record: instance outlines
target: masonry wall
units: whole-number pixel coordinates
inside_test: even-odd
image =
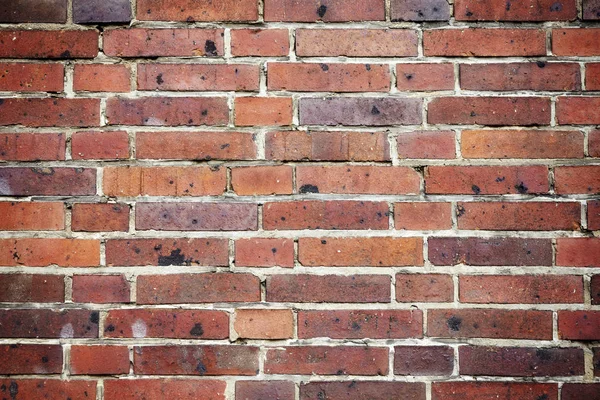
[[[392,400],[600,400],[600,129],[600,0],[582,0],[167,0],[3,0],[0,13],[0,399],[12,399]]]

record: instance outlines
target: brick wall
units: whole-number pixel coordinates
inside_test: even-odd
[[[0,399],[23,399],[392,400],[600,400],[600,129],[600,0],[86,0],[2,0],[0,14]]]

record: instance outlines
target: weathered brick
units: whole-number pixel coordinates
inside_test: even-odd
[[[528,194],[547,193],[549,188],[547,167],[543,166],[428,166],[425,171],[425,186],[427,194],[472,194],[476,195],[501,194]]]
[[[210,400],[225,400],[224,394],[227,382],[214,380],[168,379],[109,379],[104,381],[104,400],[161,400],[166,396],[170,396],[182,400],[193,400],[197,399]]]
[[[396,64],[397,78],[397,89],[404,91],[422,91],[445,90],[453,90],[455,85],[454,79],[454,66],[449,63],[434,64],[418,63],[412,63],[408,64]]]
[[[195,0],[184,0],[176,2],[161,0],[138,0],[137,9],[137,18],[141,20],[160,21],[184,21],[188,22],[219,21],[252,21],[258,19],[258,3],[254,0],[227,0],[216,2],[199,2]]]
[[[390,276],[378,275],[359,275],[353,276],[296,274],[294,275],[275,275],[267,277],[266,290],[266,299],[270,302],[298,302],[319,303],[323,302],[344,303],[390,303]]]
[[[558,388],[556,383],[538,383],[506,382],[460,382],[434,382],[432,385],[432,400],[461,400],[470,399],[525,400],[558,400]],[[563,397],[564,395],[564,385],[563,387]]]
[[[600,275],[593,275],[591,278],[590,289],[592,301],[593,302],[591,303],[595,305],[600,304]]]
[[[600,267],[600,238],[594,238],[591,237],[587,238],[557,238],[556,265],[561,266],[586,267]]]
[[[450,19],[451,13],[450,7],[448,2],[444,0],[391,0],[391,21],[447,21]]]
[[[66,139],[64,133],[2,133],[0,136],[0,160],[9,161],[37,161],[46,160],[50,161],[59,160],[65,160]]]
[[[372,400],[382,400],[398,398],[405,400],[425,400],[425,384],[417,382],[383,381],[354,381],[334,382],[324,382],[318,381],[300,384],[300,400],[313,400],[317,399],[328,400],[340,399],[355,400],[371,399]]]
[[[295,386],[293,382],[287,381],[237,381],[235,384],[235,400],[295,400]]]
[[[341,310],[333,311],[298,311],[298,338],[311,338],[326,337],[336,339],[359,339],[363,338],[380,339],[391,339],[418,338],[422,337],[423,316],[420,310]]]
[[[73,159],[125,159],[129,158],[129,138],[127,132],[123,131],[115,131],[99,132],[75,132],[71,137],[71,153]]]
[[[558,311],[558,331],[560,339],[583,341],[587,341],[600,340],[600,312],[588,310],[589,311]]]
[[[0,58],[66,59],[77,58],[95,58],[98,54],[98,31],[94,30],[0,30]]]
[[[600,1],[596,0],[583,0],[583,20],[596,20],[600,19]]]
[[[129,22],[132,17],[131,4],[129,0],[73,0],[73,21],[76,23],[102,23]]]
[[[57,303],[63,302],[65,297],[64,292],[65,286],[64,281],[64,277],[59,275],[35,275],[29,274],[20,273],[16,274],[0,274],[0,302],[14,302]]]
[[[581,276],[567,275],[518,275],[514,276],[504,275],[465,275],[459,277],[459,294],[461,302],[484,304],[491,303],[514,304],[542,304],[565,303],[583,303],[583,280]]]
[[[443,97],[434,99],[429,103],[428,112],[428,122],[434,124],[457,124],[498,126],[503,125],[548,125],[550,121],[550,99],[542,97]]]
[[[111,338],[167,338],[190,339],[225,339],[229,337],[229,315],[223,311],[209,310],[156,309],[128,309],[126,310],[113,310],[109,311],[104,323],[104,336]]]
[[[73,89],[76,91],[101,92],[129,92],[131,89],[131,71],[128,66],[121,64],[75,64],[73,74]]]
[[[96,395],[96,382],[88,380],[76,380],[64,381],[56,379],[4,379],[0,381],[0,388],[4,388],[2,395],[8,389],[9,394],[29,399],[60,399],[65,398],[77,399],[94,398]]]
[[[321,56],[325,57],[336,56],[361,57],[402,57],[417,56],[418,39],[416,31],[405,29],[347,29],[296,29],[296,52],[298,56]]]
[[[12,374],[58,374],[62,373],[63,355],[62,347],[57,345],[19,344],[4,344],[0,346],[0,373],[9,375]]]
[[[418,173],[410,167],[395,167],[363,166],[357,165],[355,166],[297,166],[296,171],[296,183],[299,193],[328,193],[351,194],[417,194],[420,189],[420,178]]]
[[[100,262],[100,243],[98,240],[80,239],[37,238],[33,239],[27,238],[16,238],[14,239],[0,239],[0,266],[19,266],[42,267],[49,266],[53,264],[63,267],[83,267],[98,266]]]
[[[448,346],[396,346],[394,357],[394,375],[400,375],[421,376],[434,375],[438,376],[449,375],[452,373],[454,366],[454,350]]]
[[[51,23],[65,23],[67,19],[67,14],[68,0],[47,0],[43,1],[35,0],[6,0],[0,10],[0,23],[18,23],[25,22],[38,23],[42,22]]]
[[[400,132],[396,138],[398,149],[398,156],[402,159],[452,159],[456,157],[455,140],[455,133],[452,131],[417,131],[413,132]]]
[[[291,125],[293,112],[292,107],[292,99],[281,97],[239,97],[235,99],[235,125],[240,126],[257,126],[261,125],[270,126],[278,126]]]
[[[581,384],[575,383],[566,383],[562,386],[561,395],[561,400],[576,400],[580,399],[597,400],[600,398],[600,384],[596,383],[585,383]]]
[[[548,239],[527,239],[503,237],[486,238],[470,237],[459,238],[443,237],[435,237],[428,240],[429,258],[430,262],[435,265],[455,265],[462,264],[478,266],[552,266],[552,242]]]
[[[316,161],[386,161],[390,160],[389,145],[385,132],[359,132],[283,131],[281,132],[268,132],[266,136],[266,158],[274,160],[291,161],[307,160]]]
[[[296,346],[273,349],[267,351],[265,363],[265,374],[294,374],[301,375],[305,374],[330,375],[386,375],[388,370],[388,349],[376,347],[342,346]]]
[[[224,168],[212,168],[204,166],[199,167],[108,167],[104,169],[103,188],[104,195],[115,196],[141,196],[145,195],[158,196],[189,196],[220,195],[226,190],[226,172]]]
[[[7,338],[98,338],[98,333],[99,313],[96,311],[77,309],[70,309],[61,311],[57,310],[43,309],[13,309],[9,310],[3,310],[0,316],[0,337]]]
[[[87,345],[76,345],[71,347],[70,360],[70,373],[74,375],[106,375],[129,374],[129,351],[127,346]]]
[[[410,203],[394,203],[394,211],[395,229],[400,230],[438,230],[450,229],[452,226],[452,220],[451,216],[452,212],[450,203],[434,202],[412,202]]]
[[[593,201],[587,201],[587,228],[590,230],[600,230],[600,200]]]
[[[138,203],[136,207],[136,230],[178,231],[207,231],[258,230],[258,208],[256,204],[238,203],[187,203]]]
[[[433,274],[397,274],[395,278],[395,284],[396,300],[399,302],[449,302],[453,301],[454,295],[454,285],[451,275]]]
[[[561,194],[600,194],[600,166],[562,166],[555,168],[555,192]]]
[[[235,64],[153,64],[146,63],[137,65],[137,84],[139,90],[198,91],[259,91],[259,69],[258,65]]]
[[[600,90],[600,63],[586,63],[585,66],[586,70],[585,74],[585,78],[586,90]],[[600,1],[599,4],[599,13],[600,11]]]
[[[421,238],[399,238],[385,237],[355,238],[349,237],[347,238],[300,238],[298,242],[298,261],[305,266],[337,266],[341,267],[360,266],[384,267],[397,266],[423,266],[423,242]]]
[[[600,157],[600,130],[594,130],[589,133],[588,138],[588,148],[590,156],[595,157]]]
[[[504,347],[467,346],[459,347],[460,374],[469,375],[529,377],[546,376],[566,376],[583,375],[584,371],[583,349],[577,348]]]
[[[210,57],[222,56],[224,52],[224,34],[222,29],[155,29],[134,28],[130,29],[114,29],[106,30],[103,35],[104,41],[104,53],[109,56],[126,57],[155,57],[164,56],[197,57],[201,56]]]
[[[422,100],[415,98],[351,98],[338,97],[334,98],[306,98],[300,99],[299,106],[300,125],[341,125],[354,126],[367,125],[376,126],[399,125],[419,125],[422,121]]]
[[[291,201],[289,202],[268,202],[263,207],[263,228],[267,230],[283,230],[316,229],[339,230],[388,229],[389,223],[389,208],[387,202],[343,201]]]
[[[100,99],[86,99],[80,98],[76,99],[58,98],[6,98],[0,100],[0,124],[5,125],[20,125],[28,127],[88,127],[99,126],[100,122]]]
[[[251,239],[240,239],[235,241],[235,265],[238,267],[270,267],[277,266],[290,268],[294,266],[294,243],[292,239],[266,238],[255,238]]]
[[[483,309],[437,310],[428,310],[427,336],[431,337],[452,338],[484,338],[507,339],[552,340],[553,334],[552,311]]]
[[[383,0],[366,0],[359,3],[348,0],[266,0],[264,6],[264,17],[265,21],[308,22],[315,22],[319,21],[328,22],[367,21],[371,20],[380,21],[385,20],[385,5]]]
[[[0,90],[5,91],[36,92],[34,91],[53,92],[62,92],[64,87],[64,67],[60,64],[44,64],[22,63],[0,63]]]
[[[108,266],[133,266],[152,265],[156,266],[185,265],[228,266],[228,245],[227,240],[219,239],[111,239],[106,242],[106,261]]]
[[[268,340],[293,338],[294,332],[294,320],[292,310],[258,309],[237,309],[235,315],[234,329],[240,338],[257,339],[268,339]]]
[[[74,275],[72,278],[72,297],[74,302],[87,303],[129,303],[130,299],[130,291],[129,284],[124,275]]]
[[[481,0],[456,0],[455,6],[455,16],[457,20],[470,21],[525,21],[529,22],[538,21],[569,21],[577,19],[577,0],[565,0],[558,2],[554,0],[528,0],[517,2],[511,2],[507,3],[502,0],[483,1]]]
[[[49,202],[0,202],[0,215],[4,216],[0,220],[0,230],[14,231],[29,230],[61,230],[65,228],[65,224],[64,207],[63,203]]]
[[[74,204],[72,210],[72,231],[100,232],[107,231],[128,231],[129,227],[129,206],[125,204],[78,204]]]
[[[194,303],[241,302],[260,302],[260,281],[255,275],[241,273],[204,273],[200,274],[152,275],[139,276],[137,280],[137,304],[161,304]]]
[[[287,56],[289,53],[289,31],[286,29],[231,29],[231,51],[233,56],[260,56],[264,57],[273,56]]]
[[[600,55],[600,28],[584,27],[586,28],[556,29],[552,29],[552,53],[557,56],[593,56]]]
[[[540,29],[497,29],[475,28],[465,28],[461,29],[449,29],[427,30],[423,32],[424,56],[449,56],[470,57],[474,56],[487,57],[528,56],[546,56],[546,38],[545,31]]]
[[[580,66],[575,63],[548,63],[540,61],[536,63],[507,63],[485,64],[460,64],[460,84],[462,89],[480,91],[488,90],[493,91],[511,91],[524,90],[547,91],[570,91],[581,90]]]
[[[234,191],[239,195],[262,195],[285,194],[291,194],[293,190],[293,184],[292,180],[293,170],[292,166],[253,166],[251,167],[244,167],[232,168],[231,173],[231,184]]]
[[[596,97],[558,97],[556,104],[556,116],[557,120],[560,125],[577,125],[600,124],[600,118],[596,111],[600,106],[600,98]]]

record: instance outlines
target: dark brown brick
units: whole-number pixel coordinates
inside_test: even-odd
[[[450,18],[451,12],[449,4],[446,0],[391,0],[391,17],[392,21],[448,21]]]
[[[0,181],[2,181],[2,185],[0,185],[0,195],[9,196],[26,196],[35,195],[58,196],[65,195],[69,196],[80,195],[96,195],[96,170],[83,168],[0,168]]]
[[[583,20],[600,20],[600,0],[583,0]]]
[[[353,400],[390,400],[394,399],[411,400],[425,400],[425,384],[416,382],[396,382],[374,381],[357,381],[353,380],[342,382],[318,382],[302,383],[300,386],[300,400],[336,400],[340,399]]]
[[[235,400],[295,400],[295,386],[293,382],[287,381],[237,381],[235,384]]]
[[[8,375],[11,374],[60,374],[62,371],[63,357],[63,351],[60,345],[15,344],[14,344],[5,344],[0,346],[0,373]]]
[[[448,346],[396,346],[394,358],[394,375],[424,376],[433,375],[439,376],[452,374],[454,364],[454,349]]]
[[[129,0],[73,0],[73,21],[76,23],[105,23],[128,22],[132,19],[131,4]]]
[[[600,383],[566,383],[562,386],[561,397],[562,400],[579,400],[583,399],[590,400],[600,400]],[[599,11],[600,14],[600,8]]]
[[[55,302],[59,303],[64,301],[64,277],[60,275],[35,275],[18,273],[20,274],[0,274],[0,302],[27,302],[46,303]]]
[[[11,310],[3,310],[0,316],[0,337],[9,338],[98,338],[99,313],[95,311],[72,309],[61,311],[42,309],[13,309]]]
[[[514,400],[558,400],[558,385],[555,383],[529,383],[507,382],[435,382],[432,386],[432,400],[473,400],[477,399]],[[563,397],[564,395],[564,385],[563,387]]]
[[[76,380],[64,381],[56,379],[2,379],[0,382],[0,388],[8,388],[8,393],[15,396],[15,399],[23,398],[24,399],[47,399],[51,400],[66,399],[93,399],[96,394],[96,382],[88,380]],[[5,390],[2,390],[2,395],[5,395]]]
[[[600,275],[593,275],[591,279],[591,286],[590,288],[592,300],[592,304],[596,305],[600,304]]]
[[[50,23],[65,23],[67,19],[67,10],[68,0],[4,0],[0,11],[0,23],[24,23],[22,22],[39,23],[43,22]]]
[[[560,1],[550,0],[529,0],[514,2],[506,2],[502,0],[492,0],[488,1],[474,0],[456,0],[454,7],[456,20],[467,21],[523,21],[527,22],[544,21],[567,21],[577,19],[577,0],[564,0]]]

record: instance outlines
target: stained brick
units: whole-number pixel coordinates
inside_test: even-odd
[[[104,381],[104,398],[107,400],[137,400],[141,399],[150,400],[159,400],[167,394],[181,400],[192,400],[196,399],[211,400],[225,400],[224,394],[227,382],[214,380],[180,379],[108,379]]]
[[[26,238],[17,238],[13,239],[0,239],[0,266],[20,266],[43,267],[55,264],[62,267],[87,267],[98,266],[100,262],[100,243],[98,240],[82,239]]]
[[[44,64],[22,63],[0,63],[0,90],[5,91],[36,92],[34,91],[55,92],[62,92],[64,85],[64,67],[59,64]]]
[[[65,23],[67,19],[67,14],[68,0],[48,0],[41,2],[38,0],[8,0],[3,3],[3,7],[0,10],[0,23],[16,23],[27,22],[38,23],[42,22],[53,23]]]
[[[312,400],[316,399],[331,400],[343,398],[349,400],[376,399],[392,399],[399,396],[404,400],[425,400],[425,384],[416,382],[405,382],[393,381],[395,382],[375,381],[353,380],[349,382],[316,382],[302,383],[300,386],[300,400]]]
[[[600,311],[558,311],[558,331],[560,339],[584,341],[600,340]]]
[[[73,19],[75,23],[109,23],[128,22],[132,19],[131,4],[128,0],[73,0]]]
[[[458,400],[465,399],[486,398],[502,400],[558,400],[558,387],[556,383],[537,383],[505,382],[434,382],[432,386],[432,400]],[[563,400],[565,391],[563,385]]]
[[[412,302],[449,302],[453,301],[454,295],[454,284],[451,275],[433,274],[397,274],[395,278],[395,283],[396,301],[405,303]]]
[[[146,63],[138,65],[137,82],[139,90],[198,91],[257,91],[259,87],[259,69],[257,65],[239,64],[153,64]]]
[[[40,161],[45,160],[52,161],[65,159],[66,140],[64,133],[5,133],[0,135],[0,160],[11,161]]]
[[[3,45],[0,48],[0,58],[62,59],[81,58],[93,58],[97,56],[98,52],[98,31],[94,30],[0,30],[0,41]]]
[[[58,303],[64,301],[64,291],[65,287],[64,282],[64,277],[60,275],[36,275],[20,273],[18,274],[0,274],[0,302],[13,302]]]
[[[294,242],[290,239],[268,238],[258,238],[254,239],[240,239],[235,241],[235,264],[239,267],[270,267],[277,266],[290,268],[294,266]]]
[[[448,2],[444,0],[391,0],[391,21],[446,21],[450,19],[451,13],[450,7]]]
[[[76,99],[66,98],[6,98],[0,100],[0,124],[5,125],[20,125],[28,127],[90,127],[99,126],[100,122],[100,103],[99,99],[86,99],[80,98]]]
[[[0,373],[8,375],[11,374],[53,374],[62,373],[63,355],[62,346],[58,345],[22,344],[4,344],[0,346]]]
[[[567,21],[577,19],[577,4],[576,0],[564,0],[560,2],[553,0],[527,0],[518,2],[490,1],[484,2],[480,0],[457,0],[455,4],[455,16],[457,20],[478,21],[525,21],[529,22],[538,21]]]
[[[546,42],[545,31],[538,29],[497,29],[475,28],[465,28],[463,29],[449,29],[427,30],[423,32],[424,56],[431,56],[472,57],[470,56],[493,57],[524,56],[546,56]]]
[[[161,0],[138,0],[137,9],[137,18],[141,20],[158,21],[168,21],[205,22],[216,21],[252,21],[258,19],[258,3],[254,0],[227,0],[213,3],[199,2],[192,0],[185,0],[176,2]]]
[[[99,312],[80,309],[71,309],[62,311],[45,309],[13,309],[11,310],[3,310],[0,320],[0,337],[7,338],[60,338],[64,339],[73,338],[98,338]]]
[[[396,346],[394,357],[394,375],[425,376],[432,375],[439,376],[450,375],[454,367],[454,350],[448,346]]]
[[[265,21],[313,22],[319,21],[328,22],[367,21],[371,20],[380,21],[385,20],[385,5],[383,0],[365,0],[359,3],[346,0],[266,0],[264,5]]]

